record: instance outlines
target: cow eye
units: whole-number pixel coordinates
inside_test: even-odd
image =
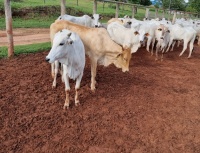
[[[65,44],[63,43],[58,44],[61,46],[62,46]]]
[[[157,30],[162,31],[162,29],[160,28]]]
[[[127,61],[127,59],[125,58],[122,59],[125,61]]]

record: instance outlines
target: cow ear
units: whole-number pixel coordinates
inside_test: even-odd
[[[103,17],[101,16],[99,16],[99,19],[103,19]]]
[[[140,33],[137,31],[135,31],[134,34],[137,35]]]
[[[72,33],[71,32],[66,36],[70,37]]]

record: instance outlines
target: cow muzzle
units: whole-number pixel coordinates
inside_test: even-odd
[[[50,58],[46,57],[45,59],[48,63],[50,60]]]

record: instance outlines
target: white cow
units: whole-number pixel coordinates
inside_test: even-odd
[[[95,78],[96,76],[96,72],[97,64],[101,64],[102,65],[107,66],[113,63],[116,67],[121,68],[122,68],[123,73],[124,72],[129,70],[129,64],[131,57],[131,53],[130,49],[125,49],[123,48],[112,40],[109,35],[105,28],[91,28],[76,24],[69,21],[65,21],[63,20],[61,21],[57,21],[51,24],[50,29],[50,35],[51,41],[54,37],[55,33],[56,33],[64,28],[72,31],[77,33],[80,37],[83,42],[85,49],[86,53],[89,57],[91,62],[91,90],[95,90],[95,86],[96,82]]]
[[[161,58],[161,62],[163,59],[163,55],[165,51],[165,50],[167,47],[169,43],[170,39],[170,32],[166,26],[162,25],[161,25],[157,27],[156,34],[157,45],[156,46],[156,61],[158,58],[158,51],[161,50],[162,54]]]
[[[139,34],[138,32],[128,28],[126,28],[122,25],[117,22],[113,22],[111,23],[107,26],[107,30],[112,40],[113,40],[120,45],[122,45],[124,49],[125,48],[131,48],[131,53],[135,53],[141,45],[139,39]]]
[[[83,25],[89,27],[98,27],[100,26],[99,19],[101,18],[99,14],[93,14],[93,16],[91,17],[87,15],[85,15],[78,17],[66,14],[65,15],[59,16],[57,20],[65,20],[70,21],[77,24]]]
[[[99,23],[99,19],[101,19],[101,16],[98,14],[93,14],[93,16],[91,17],[87,15],[85,15],[78,17],[66,14],[65,15],[59,16],[57,20],[57,21],[60,20],[65,20],[70,21],[77,24],[83,25],[87,27],[98,27],[102,24]],[[59,69],[59,62],[57,61],[54,62],[56,63],[52,63],[51,66],[51,70],[52,78],[54,79],[53,82],[52,88],[55,88],[56,86],[56,82],[57,76]]]
[[[145,36],[147,38],[147,42],[146,49],[149,53],[149,49],[151,43],[152,45],[151,53],[153,56],[153,49],[155,42],[155,36],[156,26],[157,28],[156,24],[152,23],[148,23],[148,21],[146,24],[142,24],[139,29],[140,37],[140,41],[144,41]]]
[[[184,44],[183,50],[182,51],[179,55],[180,57],[184,53],[187,48],[188,42],[190,46],[188,58],[190,58],[192,53],[193,48],[195,39],[196,37],[197,32],[191,27],[183,27],[177,24],[169,26],[170,34],[170,41],[167,49],[166,52],[168,52],[170,47],[173,42],[173,40],[183,40]]]
[[[84,67],[85,67],[85,51],[83,43],[79,36],[75,33],[71,31],[64,29],[64,30],[57,32],[54,37],[52,47],[49,53],[46,57],[46,61],[50,63],[55,63],[53,62],[58,61],[63,64],[63,74],[62,76],[65,84],[66,98],[64,105],[64,110],[66,107],[69,108],[69,93],[70,89],[69,82],[69,78],[75,80],[76,80],[75,91],[76,89],[75,100],[76,107],[79,103],[79,98],[78,91],[80,88],[80,84],[82,79]]]

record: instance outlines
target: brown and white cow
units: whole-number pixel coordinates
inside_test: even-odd
[[[96,79],[95,81],[96,73],[97,63],[102,65],[107,66],[113,63],[117,68],[122,68],[122,72],[129,71],[129,64],[131,57],[131,53],[130,49],[124,49],[119,45],[112,40],[109,35],[105,28],[91,28],[80,25],[68,21],[60,20],[62,21],[57,21],[51,24],[50,29],[50,34],[51,42],[53,39],[55,34],[59,31],[63,29],[67,29],[72,31],[78,34],[82,40],[85,48],[86,53],[89,57],[91,61],[91,90],[95,90],[95,89]]]

